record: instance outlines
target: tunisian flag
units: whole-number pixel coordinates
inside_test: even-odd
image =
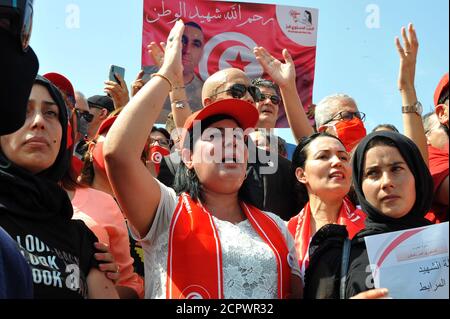
[[[205,44],[202,58],[196,70],[197,76],[203,81],[218,70],[231,67],[236,67],[245,71],[250,78],[267,77],[262,68],[253,55],[253,48],[257,46],[263,46],[275,57],[283,61],[282,52],[284,48],[288,49],[295,62],[297,77],[297,88],[306,111],[312,103],[312,95],[315,67],[318,21],[318,9],[274,5],[234,2],[223,2],[203,0],[176,1],[162,0],[144,0],[142,58],[142,66],[154,65],[147,53],[147,45],[152,41],[158,42],[165,41],[176,20],[180,18],[185,22],[194,22],[201,26],[205,37]],[[288,127],[284,109],[281,107],[277,127]]]

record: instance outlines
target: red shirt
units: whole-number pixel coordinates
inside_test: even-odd
[[[434,184],[434,192],[436,192],[439,187],[444,180],[449,174],[449,145],[448,143],[444,149],[439,149],[429,145],[428,147],[429,157],[429,166],[430,172],[432,176]],[[434,203],[432,209],[425,217],[429,220],[434,223],[438,223],[443,222],[448,220],[448,207],[440,204]]]

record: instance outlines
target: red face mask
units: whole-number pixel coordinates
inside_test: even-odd
[[[366,130],[362,121],[359,118],[355,117],[349,121],[340,121],[334,125],[337,137],[341,140],[345,147],[347,152],[351,152],[357,145],[367,134]]]
[[[149,160],[154,164],[156,173],[158,176],[160,169],[160,164],[163,159],[163,157],[169,155],[170,151],[160,146],[156,145],[156,146],[151,147],[149,153]]]

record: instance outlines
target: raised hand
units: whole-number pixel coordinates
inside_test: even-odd
[[[104,92],[110,95],[113,100],[114,104],[114,108],[117,109],[121,107],[123,107],[128,103],[129,99],[129,92],[125,81],[119,74],[115,74],[115,76],[119,82],[119,83],[112,81],[105,81],[105,83]]]
[[[156,42],[151,42],[147,47],[149,56],[150,56],[153,61],[155,66],[159,68],[161,67],[164,61],[164,57],[165,49],[166,45],[165,42],[161,42],[159,46]]]
[[[404,47],[402,45],[399,38],[397,36],[395,39],[396,46],[400,57],[400,66],[398,82],[398,86],[399,90],[408,90],[414,88],[414,84],[416,65],[418,51],[419,45],[417,38],[416,32],[413,25],[409,23],[408,28],[408,35],[405,27],[402,27],[401,32],[401,36],[403,41]]]
[[[280,88],[286,87],[290,85],[294,85],[295,87],[296,74],[294,62],[292,58],[287,49],[284,49],[282,53],[286,63],[283,63],[277,59],[272,56],[265,48],[261,47],[255,47],[253,51],[257,60],[262,66],[264,70]]]
[[[138,74],[137,78],[136,78],[131,87],[131,95],[132,97],[135,96],[144,85],[145,84],[143,80],[144,72],[142,69]]]
[[[182,37],[184,32],[185,26],[182,20],[178,20],[170,31],[165,49],[164,56],[164,60],[162,65],[160,69],[160,73],[164,74],[174,83],[178,79],[183,76],[182,53]]]

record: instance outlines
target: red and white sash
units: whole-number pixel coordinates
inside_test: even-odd
[[[311,211],[309,201],[300,213],[296,216],[290,219],[288,223],[288,230],[294,238],[297,255],[299,259],[299,264],[302,277],[304,278],[304,274],[309,262],[309,247],[312,236],[310,222],[311,224]],[[346,226],[350,239],[358,232],[364,228],[364,224],[365,216],[364,212],[356,208],[347,197],[345,197],[338,216],[337,224]]]
[[[167,299],[224,299],[221,245],[219,235],[211,214],[198,203],[194,202],[187,193],[183,193],[180,197],[171,222],[169,234],[169,245],[166,294]],[[287,298],[291,291],[291,269],[288,263],[289,251],[284,237],[275,221],[258,209],[242,202],[241,207],[252,226],[273,251],[277,261],[278,277],[278,298]]]

